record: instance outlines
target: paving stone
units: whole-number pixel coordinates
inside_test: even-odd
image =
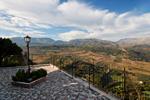
[[[25,88],[16,87],[11,85],[11,76],[14,75],[19,68],[18,67],[0,68],[0,100],[101,100],[100,98],[100,94],[96,92],[94,92],[90,90],[82,84],[69,77],[65,74],[64,73],[57,70],[57,69],[50,66],[46,66],[41,68],[46,68],[49,73],[48,73],[46,82],[43,82],[29,89]],[[37,69],[37,67],[33,67],[33,69]],[[24,69],[25,69],[25,67],[21,67]],[[40,68],[39,66],[38,68]]]

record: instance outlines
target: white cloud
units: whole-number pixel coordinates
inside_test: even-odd
[[[78,31],[72,31],[63,33],[62,32],[59,36],[59,40],[60,39],[67,41],[74,39],[81,39],[86,38],[87,34],[86,32]],[[87,36],[87,38],[88,38],[88,37]]]
[[[51,29],[56,26],[57,27],[74,27],[71,32],[60,33],[59,36],[60,39],[68,40],[78,38],[103,38],[107,39],[123,37],[124,36],[128,37],[133,36],[143,36],[143,34],[145,34],[150,35],[150,13],[136,14],[136,12],[132,12],[132,11],[120,14],[106,10],[93,8],[92,6],[82,2],[82,3],[77,0],[69,0],[65,2],[62,3],[58,0],[8,0],[1,0],[0,3],[0,14],[2,10],[6,12],[7,18],[9,15],[9,21],[0,16],[0,27],[9,30],[13,31],[17,33],[22,32],[22,33],[29,32],[33,33],[34,35],[36,32],[42,34],[38,36],[44,35],[45,33],[44,31],[40,31],[41,27],[43,29]],[[85,31],[80,31],[83,30]]]

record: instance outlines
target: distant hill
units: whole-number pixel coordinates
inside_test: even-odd
[[[58,40],[56,41],[50,38],[32,38],[31,40],[31,44],[29,45],[34,46],[42,46],[57,45],[66,45],[81,46],[86,45],[99,46],[104,45],[108,47],[112,46],[114,46],[112,47],[117,46],[115,42],[108,41],[104,40],[92,39],[77,39],[69,41],[64,41]],[[25,46],[25,42],[23,37],[15,37],[10,39],[15,43],[16,43],[20,46]]]
[[[95,53],[100,53],[104,54],[117,56],[118,55],[124,55],[130,59],[135,60],[145,61],[149,62],[150,61],[149,57],[150,59],[150,38],[146,37],[148,38],[138,38],[122,39],[116,42],[109,41],[105,40],[93,39],[76,39],[68,41],[64,41],[58,40],[57,41],[50,38],[33,38],[32,37],[30,46],[37,46],[35,47],[44,46],[49,46],[47,47],[53,49],[58,50],[69,48],[74,50],[75,49],[82,50],[91,51]],[[11,38],[12,41],[16,43],[20,46],[25,46],[24,38],[22,37],[18,37],[14,38]]]
[[[98,46],[105,45],[107,47],[117,47],[117,44],[114,42],[105,40],[93,39],[77,39],[69,41],[69,44],[77,46],[87,45]]]
[[[150,45],[150,37],[144,37],[140,38],[130,38],[122,39],[116,42],[119,46],[124,47],[129,47],[139,45]]]
[[[130,47],[126,50],[128,50],[129,58],[133,60],[137,60],[150,62],[150,45],[138,45],[136,46]]]
[[[32,38],[31,40],[31,44],[29,45],[34,46],[43,46],[58,45],[56,46],[63,45],[79,46],[94,46],[101,47],[99,46],[110,47],[116,48],[121,47],[130,47],[138,45],[150,45],[150,37],[147,37],[143,38],[130,38],[122,39],[116,42],[109,41],[105,40],[93,39],[76,39],[68,41],[57,40],[57,41],[50,38]],[[23,37],[15,37],[10,39],[12,40],[12,41],[16,43],[20,46],[25,46],[25,42]]]
[[[53,39],[47,38],[32,38],[31,40],[31,44],[29,45],[34,46],[48,46],[54,43],[55,41]],[[15,37],[10,39],[12,40],[12,41],[20,46],[25,46],[26,45],[23,37]]]
[[[97,53],[104,53],[110,55],[108,54],[115,55],[120,54],[122,51],[122,49],[118,46],[119,45],[114,42],[105,40],[91,39],[75,39],[77,40],[73,40],[69,41],[70,44],[74,46],[77,46],[82,49],[87,51],[91,51]]]

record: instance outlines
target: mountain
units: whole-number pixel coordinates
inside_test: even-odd
[[[68,43],[68,42],[60,40],[58,40],[54,42],[53,45],[59,45],[57,46],[62,45],[67,45]]]
[[[145,61],[150,62],[150,45],[137,45],[135,46],[134,46],[127,48],[129,56],[130,59],[135,60]]]
[[[139,45],[150,45],[150,37],[144,37],[140,38],[130,38],[122,39],[116,42],[119,46],[124,47],[129,47]]]
[[[84,46],[82,45],[91,46],[102,46],[103,45],[104,46],[105,44],[105,47],[117,47],[117,44],[114,42],[105,40],[93,39],[74,39],[76,40],[72,40],[67,43],[75,46]]]
[[[111,46],[115,47],[117,46],[115,42],[108,41],[104,40],[92,39],[77,39],[71,40],[67,42],[68,41],[64,41],[58,40],[56,41],[50,38],[32,38],[31,40],[31,44],[29,45],[34,46],[42,46],[57,45],[65,45],[78,46],[82,46],[84,45],[89,46],[87,45],[98,46],[105,45],[107,47],[113,47]],[[20,46],[25,46],[25,42],[23,37],[15,37],[10,39],[15,43],[16,43]]]
[[[136,38],[122,39],[116,42],[109,41],[105,40],[93,39],[76,39],[68,41],[64,41],[58,40],[56,41],[52,39],[48,38],[33,38],[32,37],[30,46],[50,46],[50,48],[56,48],[54,49],[71,47],[71,49],[75,49],[82,50],[91,51],[95,53],[102,53],[110,55],[114,55],[115,56],[117,55],[128,54],[129,58],[133,60],[139,60],[146,61],[150,61],[149,56],[150,58],[149,52],[150,54],[150,38]],[[24,38],[20,37],[15,37],[17,38],[11,38],[12,41],[16,43],[20,46],[25,46],[25,43]],[[125,47],[127,48],[124,48]]]
[[[150,37],[147,37],[143,38],[130,38],[122,39],[116,42],[109,41],[105,40],[93,39],[76,39],[68,41],[57,40],[57,41],[50,38],[32,38],[31,40],[31,44],[29,45],[34,46],[42,46],[57,45],[57,46],[62,45],[80,46],[94,46],[101,47],[99,46],[110,47],[116,48],[121,47],[130,47],[138,45],[150,45]],[[12,41],[16,43],[20,46],[25,46],[25,42],[23,37],[15,37],[10,39],[12,40]]]
[[[55,41],[53,39],[47,38],[32,38],[31,41],[30,45],[33,46],[45,46],[52,45]],[[25,46],[26,45],[23,37],[13,37],[15,38],[11,38],[12,42],[16,43],[20,46]]]

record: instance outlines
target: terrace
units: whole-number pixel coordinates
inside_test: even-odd
[[[106,57],[102,57],[99,59],[94,59],[94,53],[90,52],[89,53],[77,52],[81,55],[71,52],[55,51],[48,51],[47,53],[43,54],[36,55],[37,60],[35,60],[35,57],[32,52],[32,61],[30,61],[29,48],[30,37],[27,36],[27,42],[27,60],[23,56],[22,60],[29,66],[11,67],[0,67],[0,99],[5,100],[11,100],[9,99],[16,100],[20,99],[31,100],[59,100],[97,100],[116,100],[119,98],[125,100],[136,100],[134,99],[142,100],[146,100],[150,98],[148,85],[147,85],[149,81],[146,80],[150,77],[146,76],[144,78],[146,79],[141,78],[140,80],[136,80],[137,77],[135,77],[136,74],[124,66],[118,67],[118,65],[116,69],[112,67],[111,63],[106,63],[105,61],[100,61]],[[16,83],[17,86],[24,85],[29,88],[18,87],[12,86]],[[36,62],[39,58],[45,65],[39,65],[40,61]],[[39,79],[43,79],[41,84],[34,84],[42,81]],[[45,83],[45,76],[43,75],[47,75]],[[43,61],[43,57],[47,57]],[[120,60],[115,62],[122,62]],[[24,69],[19,71],[18,69]],[[38,64],[36,65],[31,65],[32,64]],[[36,86],[31,87],[32,85]],[[17,62],[21,62],[20,60]],[[12,82],[13,80],[13,84],[11,84]],[[20,59],[19,55],[18,58]],[[84,53],[84,58],[83,56]],[[47,74],[48,71],[48,76]]]
[[[3,100],[107,100],[112,99],[110,100],[115,100],[117,99],[101,91],[97,90],[93,87],[91,85],[91,89],[89,89],[88,83],[77,78],[71,78],[69,74],[67,74],[64,72],[59,70],[56,66],[50,65],[37,65],[32,67],[34,69],[42,68],[46,69],[48,73],[46,82],[43,82],[34,86],[31,88],[26,88],[16,87],[11,84],[12,79],[11,78],[12,74],[13,76],[17,70],[21,68],[26,69],[28,68],[26,67],[6,67],[8,68],[1,67],[0,70],[0,99]]]

